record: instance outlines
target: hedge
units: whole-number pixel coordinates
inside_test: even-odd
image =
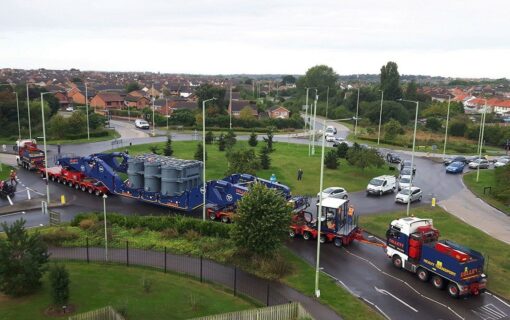
[[[190,230],[196,231],[197,232],[204,236],[223,238],[228,239],[230,236],[231,225],[206,220],[204,221],[194,218],[178,216],[126,216],[115,213],[109,213],[107,216],[107,221],[111,224],[130,229],[141,228],[146,228],[152,231],[162,231],[166,229],[172,228],[183,234]],[[103,213],[95,212],[97,213],[78,214],[71,222],[71,226],[78,226],[81,221],[86,219],[103,220]]]

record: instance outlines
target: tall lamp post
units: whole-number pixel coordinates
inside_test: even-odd
[[[207,102],[214,100],[216,100],[216,98],[213,98],[205,100],[202,103],[202,123],[203,129],[202,127],[202,132],[203,164],[203,221],[207,220],[206,219],[206,158],[205,137],[205,107]]]
[[[28,83],[26,83],[27,100],[28,118],[28,123],[29,135],[29,139],[32,140],[31,123],[30,105],[29,87]]]
[[[102,198],[103,198],[103,202],[104,224],[105,244],[105,260],[107,263],[108,259],[108,249],[107,230],[107,226],[106,207],[106,202],[107,196],[105,193]]]
[[[419,101],[415,101],[402,99],[398,99],[401,101],[416,103],[415,122],[414,126],[413,145],[412,149],[411,168],[411,176],[410,183],[408,189],[408,193],[407,213],[406,211],[407,216],[409,216],[411,199],[411,188],[413,181],[414,174],[413,173],[414,164],[415,146],[416,139],[417,125],[418,114],[419,106]]]
[[[89,141],[90,139],[90,133],[89,116],[88,98],[88,90],[87,83],[85,80],[85,94],[86,110],[87,128],[87,135]]]
[[[18,139],[21,140],[21,130],[20,121],[19,104],[18,94],[15,89],[14,87],[13,89],[11,84],[0,84],[0,86],[11,86],[12,90],[13,90],[13,94],[15,94],[16,98],[17,113],[18,131]]]
[[[356,113],[355,126],[354,135],[357,136],[357,128],[359,112],[359,103],[360,91],[359,74],[358,77],[358,85],[357,96]]]
[[[315,88],[316,93],[314,103],[314,112],[313,125],[312,140],[311,151],[311,155],[315,155],[315,143],[316,125],[316,116],[318,96],[318,90],[319,89]]]
[[[484,132],[485,123],[487,106],[487,99],[485,99],[484,110],[483,114],[482,115],[481,134],[480,136],[479,155],[479,159],[481,159],[483,146]],[[476,182],[480,181],[479,180],[480,166],[480,163],[477,168],[477,173]]]
[[[382,113],[384,97],[384,90],[378,90],[381,91],[381,97],[380,112],[379,125],[378,132],[378,136],[377,145],[381,144],[380,143],[381,126],[382,118]]]
[[[445,159],[445,155],[447,142],[448,126],[449,122],[450,108],[451,97],[449,95],[448,101],[447,116],[446,120],[445,137],[444,141],[443,156],[443,160]]]
[[[53,91],[51,92],[41,92],[41,109],[42,119],[43,135],[44,153],[45,165],[47,168],[48,164],[47,148],[46,133],[45,124],[44,103],[44,95],[49,94],[55,93],[57,91]],[[45,170],[46,188],[47,198],[47,202],[49,206],[50,203],[49,180],[48,175],[48,170]]]

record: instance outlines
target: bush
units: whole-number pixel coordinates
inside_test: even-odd
[[[200,233],[192,229],[189,230],[188,229],[184,235],[184,237],[189,241],[195,241],[199,239],[200,237]]]
[[[59,228],[51,232],[42,234],[41,237],[43,241],[47,244],[55,245],[58,246],[62,244],[63,242],[68,241],[74,240],[80,237],[79,236],[79,235],[73,232],[63,228]]]
[[[95,225],[95,221],[91,219],[85,219],[79,222],[79,227],[83,230],[87,230],[89,229]]]
[[[266,278],[271,279],[279,279],[293,272],[293,268],[292,263],[287,260],[280,254],[276,254],[271,257],[256,257],[252,260],[255,265],[258,261],[260,264],[260,268],[259,266],[260,271]]]
[[[53,301],[54,304],[61,307],[67,305],[69,298],[69,284],[70,286],[69,274],[65,267],[66,266],[55,264],[50,270],[49,278],[50,282]]]
[[[325,166],[329,169],[337,169],[339,164],[338,159],[337,152],[334,150],[329,150],[325,156],[324,161]]]
[[[343,142],[337,146],[337,156],[340,158],[346,158],[349,147],[347,143]]]
[[[174,228],[166,228],[160,232],[161,237],[168,240],[171,239],[173,239],[179,236],[179,232]]]

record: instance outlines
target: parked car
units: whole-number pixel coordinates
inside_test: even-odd
[[[420,188],[416,187],[410,187],[412,188],[407,188],[402,190],[397,194],[395,198],[395,202],[399,203],[403,203],[407,204],[410,200],[411,203],[415,201],[421,201],[422,197],[422,192]]]
[[[409,167],[404,167],[400,172],[400,177],[414,175],[414,171]]]
[[[397,187],[396,182],[396,178],[393,176],[388,175],[384,175],[382,176],[376,177],[371,180],[367,186],[366,191],[367,195],[374,194],[381,196],[385,193],[391,192],[395,191]]]
[[[75,109],[71,106],[68,107],[67,106],[65,110],[69,112],[73,112],[74,110]]]
[[[402,160],[401,159],[397,154],[393,153],[388,153],[386,156],[386,160],[390,163],[401,163]]]
[[[405,175],[400,177],[398,185],[398,189],[399,191],[403,189],[408,188],[410,187],[412,182],[411,177],[410,175]]]
[[[322,191],[322,195],[323,199],[326,198],[336,198],[347,199],[348,197],[348,192],[344,188],[338,187],[330,187]],[[317,198],[319,198],[321,193],[320,192],[317,194]]]
[[[326,134],[325,138],[327,142],[334,142],[336,138],[334,135],[330,134]]]
[[[446,167],[446,173],[462,173],[464,169],[465,165],[465,163],[464,162],[456,161],[457,162],[453,162]]]
[[[145,129],[149,129],[150,127],[149,123],[145,120],[141,119],[136,119],[135,122],[135,126],[136,128]]]
[[[470,164],[469,163],[474,161],[478,159],[482,159],[486,160],[488,159],[484,156],[481,156],[481,157],[477,155],[473,156],[466,157],[466,164]]]
[[[332,133],[334,135],[338,134],[337,133],[337,129],[333,126],[327,126],[326,130],[324,131],[327,133]]]
[[[401,171],[405,168],[407,168],[405,167],[411,168],[411,161],[409,160],[405,160],[400,162],[400,167]],[[413,174],[417,173],[416,172],[416,166],[413,162],[412,169],[413,167]]]
[[[456,156],[458,157],[453,157],[447,158],[443,161],[445,166],[447,166],[453,162],[458,162],[469,163],[466,159],[466,157],[462,156]]]
[[[497,162],[495,162],[494,166],[497,167],[502,167],[509,164],[507,163],[510,163],[510,159],[502,158],[504,159],[498,159]]]
[[[474,169],[479,169],[477,168],[484,169],[488,169],[489,167],[489,161],[484,159],[477,159],[469,163],[469,168]]]

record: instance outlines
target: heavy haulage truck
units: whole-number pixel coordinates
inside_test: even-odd
[[[414,217],[408,217],[392,221],[387,231],[386,254],[391,259],[395,267],[415,273],[421,281],[426,282],[430,280],[435,288],[442,289],[446,287],[449,295],[455,298],[467,295],[477,295],[485,291],[487,278],[483,272],[485,260],[482,254],[474,250],[462,246],[452,241],[446,240],[439,240],[439,231],[433,227],[432,219],[422,219]]]
[[[24,168],[28,170],[36,170],[44,166],[45,162],[44,156],[44,152],[38,148],[35,140],[25,139],[16,141],[17,156],[16,157],[17,165]]]

